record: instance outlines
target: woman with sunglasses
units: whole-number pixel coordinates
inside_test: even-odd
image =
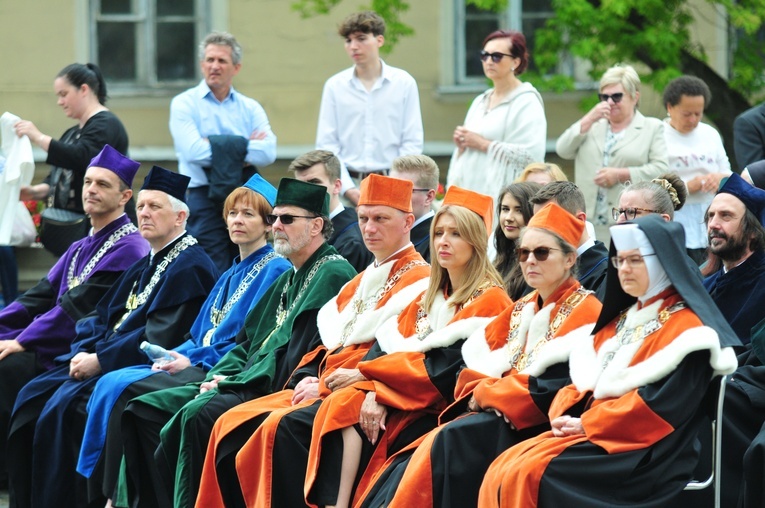
[[[585,224],[554,203],[549,203],[531,218],[520,239],[519,258],[526,281],[535,290],[505,311],[485,327],[474,332],[461,348],[465,367],[458,377],[454,403],[439,416],[440,425],[418,442],[389,459],[364,496],[363,507],[451,507],[478,506],[478,492],[485,470],[499,454],[512,445],[550,428],[546,413],[554,394],[568,383],[567,357],[576,343],[568,339],[569,335],[587,335],[593,327],[602,305],[591,292],[583,289],[572,274],[577,259],[576,248]]]
[[[480,55],[485,76],[493,82],[493,87],[477,97],[470,106],[463,124],[454,129],[453,139],[455,146],[447,176],[447,186],[455,185],[495,197],[496,190],[514,181],[528,164],[544,161],[547,127],[542,97],[531,84],[520,81],[517,77],[525,71],[529,62],[525,37],[519,32],[499,30],[487,35]]]
[[[550,407],[551,430],[512,447],[491,464],[480,489],[479,507],[635,506],[648,507],[678,506],[677,498],[693,474],[699,454],[693,449],[704,411],[699,410],[713,377],[731,373],[738,363],[732,347],[740,342],[690,267],[684,262],[685,240],[682,225],[651,216],[611,228],[611,258],[604,306],[592,333],[571,352],[569,360],[571,384],[558,391]]]
[[[652,180],[628,185],[621,192],[619,198],[619,206],[612,208],[612,218],[618,223],[622,223],[651,214],[658,214],[666,221],[674,220],[674,212],[682,209],[687,197],[687,189],[682,179],[676,174],[668,173]]]
[[[523,228],[527,225],[533,214],[533,206],[529,201],[541,187],[539,184],[531,182],[522,182],[508,185],[500,192],[497,204],[498,223],[494,231],[494,239],[490,255],[494,254],[495,266],[502,277],[506,291],[514,301],[518,299],[529,291],[517,260],[517,241]]]
[[[595,225],[598,238],[607,238],[608,232],[605,226],[613,223],[611,209],[617,206],[620,184],[629,181],[633,183],[650,180],[668,171],[667,150],[663,135],[663,123],[657,119],[644,117],[637,109],[640,96],[640,78],[631,66],[617,65],[607,70],[601,78],[597,104],[586,114],[563,133],[556,142],[556,152],[562,158],[575,160],[575,180],[585,196],[587,206],[586,215]]]

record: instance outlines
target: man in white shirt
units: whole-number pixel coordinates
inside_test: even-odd
[[[386,174],[394,158],[404,155],[423,153],[423,132],[417,84],[412,76],[403,70],[386,65],[379,57],[379,49],[384,43],[385,21],[371,10],[353,14],[344,20],[337,32],[345,39],[345,49],[355,65],[329,78],[324,86],[318,123],[316,148],[334,152],[343,164],[342,173],[342,192],[354,205],[358,203],[359,191],[351,177],[357,182],[372,173]]]

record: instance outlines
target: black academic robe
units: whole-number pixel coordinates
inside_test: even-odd
[[[758,252],[753,254],[738,266],[724,273],[722,268],[717,272],[704,279],[703,284],[727,321],[744,344],[749,344],[751,329],[763,318],[762,313],[765,306],[765,253]]]
[[[358,222],[358,218],[356,212],[350,208],[346,208],[332,219],[332,223],[334,231],[328,242],[331,245],[353,266],[357,273],[362,272],[374,259],[373,254],[367,249],[362,237]]]
[[[608,265],[608,248],[601,242],[596,240],[594,245],[588,249],[578,257],[577,279],[584,288],[595,292],[601,302],[605,292],[605,288],[604,284]],[[602,291],[598,290],[602,287]]]
[[[431,217],[413,227],[410,233],[410,238],[417,251],[426,261],[430,263],[430,230],[432,219]]]
[[[198,245],[190,245],[170,262],[144,304],[135,309],[116,331],[115,325],[125,312],[126,302],[134,287],[137,295],[147,286],[157,265],[165,259],[174,246],[189,236],[184,234],[159,252],[151,259],[147,256],[137,262],[122,275],[97,306],[95,315],[80,321],[77,328],[77,336],[70,353],[57,358],[59,366],[33,379],[19,394],[10,425],[8,459],[14,466],[10,473],[11,495],[16,507],[76,506],[83,501],[86,491],[84,479],[76,474],[76,465],[87,416],[85,409],[89,397],[100,375],[83,380],[75,380],[69,376],[69,362],[77,353],[96,353],[103,373],[138,364],[149,364],[149,360],[138,345],[145,340],[171,349],[183,341],[216,279],[218,274],[211,260]],[[42,485],[46,488],[32,488]]]
[[[725,394],[723,420],[722,426],[724,449],[721,459],[721,506],[741,506],[746,496],[746,503],[742,506],[765,506],[765,488],[762,481],[765,468],[765,366],[751,348],[739,356],[740,366],[728,380]]]

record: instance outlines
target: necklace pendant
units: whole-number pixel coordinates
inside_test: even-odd
[[[78,277],[74,276],[69,282],[69,289],[72,289],[76,287],[80,284],[80,281]]]
[[[344,327],[341,336],[341,344],[345,345],[344,344],[353,331],[355,325],[356,319],[358,315],[355,315]]]
[[[516,366],[516,370],[520,372],[524,370],[528,365],[529,356],[525,353],[521,353],[517,361]]]
[[[415,332],[417,336],[418,340],[422,341],[433,331],[430,325],[429,319],[422,309],[419,309],[417,315],[415,326]]]
[[[216,309],[212,309],[211,314],[211,321],[214,326],[215,327],[219,326],[222,320],[222,312]]]
[[[129,311],[135,310],[138,306],[138,300],[137,296],[133,293],[131,293],[128,298],[127,300],[126,307]]]

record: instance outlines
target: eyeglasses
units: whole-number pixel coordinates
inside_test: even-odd
[[[557,250],[561,250],[561,249],[545,247],[538,247],[532,250],[525,248],[517,248],[517,254],[520,262],[525,262],[529,259],[529,255],[533,253],[534,257],[537,261],[544,261],[549,257],[550,251]]]
[[[499,63],[503,57],[508,56],[506,57],[514,58],[514,56],[510,54],[500,53],[502,52],[496,52],[490,53],[484,50],[480,51],[480,57],[481,61],[486,62],[490,57],[494,63]]]
[[[603,102],[607,102],[610,98],[615,104],[621,102],[625,93],[619,93],[609,94],[605,94],[599,93],[598,96],[599,101]]]
[[[426,193],[430,191],[432,189],[424,188],[414,188],[413,187],[412,192],[422,192]]]
[[[620,209],[614,207],[612,210],[612,216],[615,221],[618,221],[620,215],[623,214],[627,220],[634,220],[640,213],[638,212],[655,213],[661,213],[657,210],[652,210],[643,208],[635,207],[631,207]]]
[[[276,223],[277,219],[281,220],[282,224],[289,225],[293,223],[296,218],[302,218],[311,219],[318,218],[315,216],[305,216],[286,214],[279,215],[271,214],[267,214],[266,217],[266,222],[268,225],[272,225]]]
[[[636,254],[626,257],[622,257],[614,256],[610,258],[612,264],[615,268],[619,269],[622,264],[626,263],[629,268],[634,268],[644,263],[644,257],[653,256],[657,254],[646,254],[642,255]]]

